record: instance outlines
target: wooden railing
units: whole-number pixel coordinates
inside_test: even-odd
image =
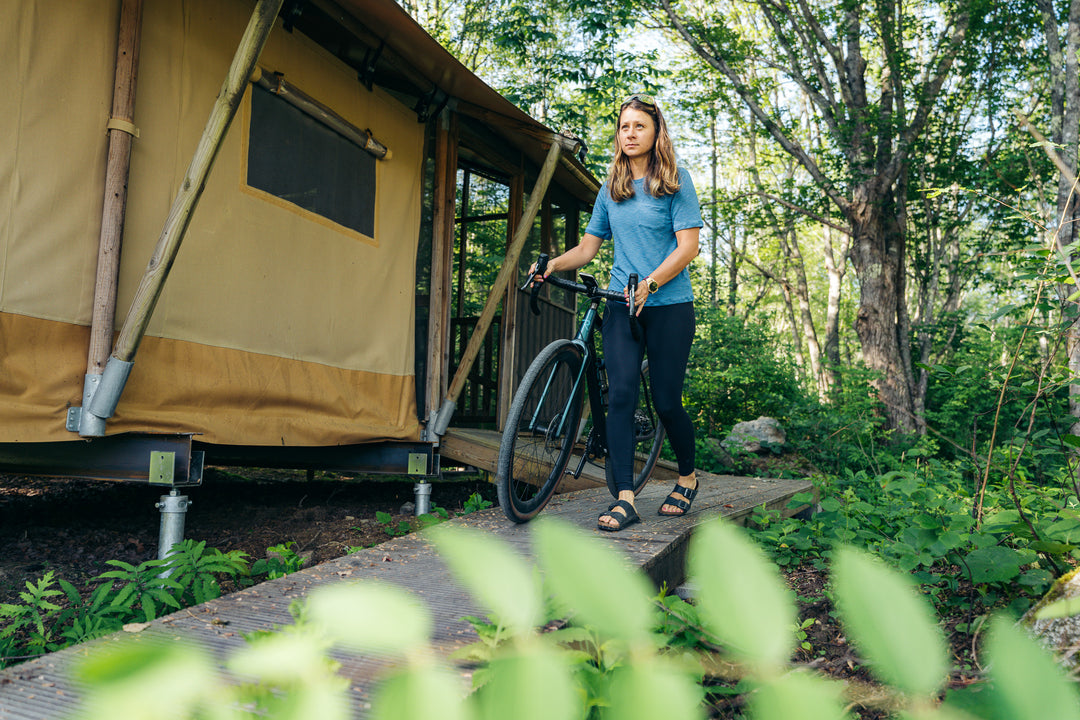
[[[481,347],[479,354],[470,371],[465,385],[458,400],[454,420],[454,424],[478,426],[494,426],[497,415],[499,364],[499,339],[501,335],[502,319],[500,315],[495,317]],[[452,318],[451,323],[451,346],[450,377],[454,375],[477,322],[477,318]]]

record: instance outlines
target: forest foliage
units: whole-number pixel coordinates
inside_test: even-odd
[[[784,423],[789,439],[768,467],[813,473],[822,511],[809,521],[759,513],[755,536],[780,567],[829,566],[839,549],[854,544],[913,576],[953,634],[976,636],[995,611],[1018,617],[1080,559],[1080,482],[1077,477],[1078,351],[1076,253],[1079,2],[965,0],[897,2],[762,0],[607,0],[603,2],[520,0],[402,0],[407,10],[492,86],[556,130],[587,140],[589,168],[603,179],[612,148],[614,115],[623,96],[642,91],[655,94],[668,117],[682,164],[690,168],[705,216],[701,255],[691,267],[699,323],[684,394],[698,433],[699,466],[716,471],[761,472],[762,458],[726,454],[718,443],[736,422],[768,414]],[[500,237],[491,237],[486,262],[497,263]],[[604,274],[603,254],[589,271]]]
[[[426,636],[407,632],[391,639],[359,624],[317,622],[320,614],[366,602],[375,615],[405,617],[396,627],[424,627],[425,618],[403,598],[372,591],[317,600],[295,634],[270,640],[269,657],[304,648],[308,674],[284,677],[245,652],[234,668],[293,690],[283,696],[328,718],[340,711],[341,689],[327,673],[329,644],[348,641],[405,657],[402,669],[384,688],[384,717],[505,717],[535,706],[551,711],[535,717],[696,717],[705,691],[702,657],[739,666],[725,693],[750,697],[749,714],[760,718],[844,716],[843,689],[796,665],[798,626],[776,568],[811,567],[831,572],[837,613],[904,717],[1080,717],[1075,687],[1013,623],[1080,560],[1080,480],[1076,477],[1077,289],[1075,229],[1080,5],[1046,0],[600,0],[400,0],[433,36],[501,93],[552,128],[586,140],[588,168],[604,177],[619,100],[631,92],[653,92],[668,115],[681,159],[693,176],[705,219],[701,255],[690,268],[697,295],[698,328],[685,393],[699,437],[699,465],[709,471],[760,472],[760,458],[722,453],[716,444],[736,422],[770,414],[784,423],[788,439],[776,457],[799,458],[789,471],[812,473],[821,511],[801,520],[759,510],[750,534],[755,544],[720,524],[703,531],[690,560],[703,591],[697,607],[647,595],[640,578],[627,579],[601,551],[554,524],[538,526],[540,559],[553,587],[545,594],[513,560],[464,536],[445,535],[441,547],[462,581],[493,611],[491,625],[477,621],[490,663],[466,705],[442,703],[452,682],[427,661]],[[506,225],[474,227],[475,260],[460,306],[480,305],[498,268]],[[547,618],[549,595],[571,602],[581,622],[548,642],[524,630]],[[478,180],[470,197],[477,215],[506,207],[505,190]],[[990,662],[948,656],[947,646],[972,646],[986,636]],[[958,673],[990,683],[988,695],[945,688]],[[206,694],[185,699],[194,708],[213,707],[225,690],[208,678]],[[210,675],[204,659],[187,655],[167,660],[199,677]],[[478,553],[503,572],[470,573],[465,558]],[[123,701],[104,683],[103,708]],[[506,575],[523,582],[493,584],[483,578]],[[109,680],[108,663],[85,670]]]

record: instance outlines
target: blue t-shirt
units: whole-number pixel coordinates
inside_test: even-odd
[[[615,257],[609,285],[610,290],[621,290],[626,286],[630,273],[638,273],[639,281],[643,281],[677,248],[676,231],[703,226],[698,199],[690,174],[682,167],[678,167],[680,190],[676,193],[655,198],[644,189],[644,179],[634,180],[634,196],[618,203],[612,199],[606,181],[599,191],[586,232],[604,240],[614,238]],[[684,268],[677,276],[662,286],[648,301],[648,305],[668,305],[694,301],[688,269]]]

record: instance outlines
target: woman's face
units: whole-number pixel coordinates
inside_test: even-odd
[[[656,137],[656,128],[652,117],[644,111],[628,106],[622,110],[619,121],[618,134],[620,148],[623,154],[632,160],[641,157],[648,157],[655,143]]]

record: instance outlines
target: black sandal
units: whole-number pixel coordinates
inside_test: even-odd
[[[675,487],[658,509],[658,515],[665,516],[677,517],[685,515],[689,510],[693,501],[697,494],[700,487],[700,483],[692,489],[677,483]],[[678,508],[681,512],[662,512],[663,505],[669,505]]]
[[[609,509],[598,517],[598,521],[605,517],[609,517],[618,524],[614,526],[608,526],[598,523],[598,529],[606,531],[619,531],[635,523],[641,521],[633,505],[627,501],[623,500],[618,500],[609,507]],[[622,509],[625,514],[611,512],[617,508]]]

